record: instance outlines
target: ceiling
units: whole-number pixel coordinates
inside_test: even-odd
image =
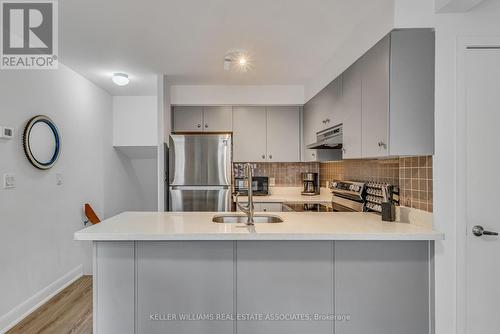
[[[59,50],[61,62],[74,69],[114,95],[156,95],[156,74],[167,74],[172,84],[203,85],[274,85],[303,84],[322,69],[346,39],[356,37],[351,34],[359,24],[379,8],[393,0],[147,0],[59,0]],[[252,56],[254,70],[244,73],[223,71],[224,54],[233,49],[243,49]],[[112,72],[124,72],[130,74],[131,82],[127,87],[116,87],[110,79]]]

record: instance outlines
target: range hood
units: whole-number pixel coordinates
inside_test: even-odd
[[[317,138],[316,142],[306,146],[307,149],[342,149],[343,137],[342,124],[340,124],[321,131],[316,134]]]

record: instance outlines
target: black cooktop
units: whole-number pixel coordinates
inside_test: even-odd
[[[333,210],[332,208],[324,204],[320,204],[316,203],[312,204],[307,204],[287,203],[283,203],[286,207],[290,208],[291,211],[298,212],[332,212]]]

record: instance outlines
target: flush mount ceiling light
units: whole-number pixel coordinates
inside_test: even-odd
[[[224,70],[228,71],[233,70],[243,72],[247,72],[253,68],[253,64],[252,60],[250,56],[247,52],[240,50],[234,50],[228,52],[224,58]]]
[[[130,81],[128,75],[124,73],[114,73],[112,77],[112,81],[117,85],[119,86],[123,86],[127,85]]]

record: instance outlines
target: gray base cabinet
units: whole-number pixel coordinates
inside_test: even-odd
[[[433,244],[427,241],[137,241],[133,242],[95,242],[94,247],[94,334],[218,333],[231,333],[296,333],[319,334],[384,333],[433,334],[432,266]]]

